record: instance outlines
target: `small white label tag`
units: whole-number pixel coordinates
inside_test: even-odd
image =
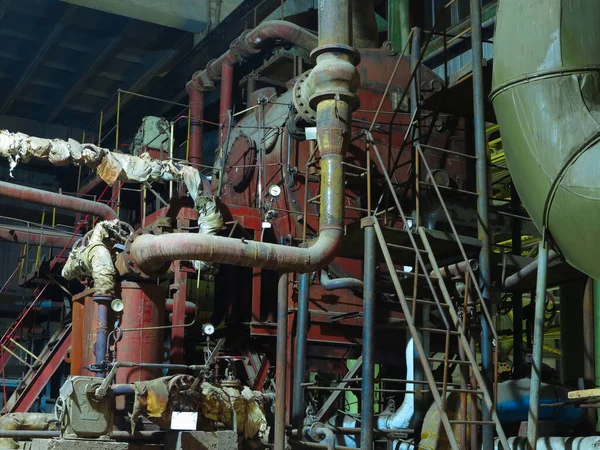
[[[306,140],[316,140],[317,138],[317,128],[315,127],[306,127],[305,130],[305,134]]]
[[[262,228],[264,229],[268,229],[272,227],[272,224],[269,222],[262,222]]]
[[[181,412],[173,411],[171,419],[171,430],[197,430],[198,412]]]

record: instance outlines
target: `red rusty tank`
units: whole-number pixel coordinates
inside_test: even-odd
[[[163,287],[148,283],[122,282],[121,287],[121,296],[124,306],[121,325],[123,335],[116,347],[116,359],[120,362],[149,363],[161,363],[165,361],[164,328],[148,329],[154,327],[162,327],[165,323],[165,304],[167,291]],[[161,376],[160,370],[140,368],[122,368],[117,371],[116,382],[120,384],[147,380]]]

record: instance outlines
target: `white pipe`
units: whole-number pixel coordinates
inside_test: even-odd
[[[414,383],[410,382],[406,382],[406,391],[404,399],[398,410],[391,415],[378,417],[377,426],[378,429],[405,429],[409,427],[410,421],[414,414],[415,408]],[[408,342],[405,353],[407,370],[406,379],[408,381],[414,381],[414,345],[412,337]]]
[[[409,427],[412,418],[414,414],[415,408],[414,383],[411,382],[414,380],[414,345],[412,337],[408,343],[405,350],[407,371],[406,376],[406,391],[404,399],[398,410],[392,414],[386,415],[380,415],[377,419],[377,429],[405,429]],[[340,437],[343,442],[339,443],[348,447],[357,448],[357,435],[341,435]],[[348,416],[344,416],[343,421],[342,428],[352,428],[359,427],[360,423],[356,420]],[[391,448],[402,450],[406,450],[415,446],[402,442],[399,447],[396,440]]]
[[[536,450],[595,450],[600,448],[600,436],[592,436],[588,437],[551,437],[539,438],[536,443]],[[527,450],[527,438],[517,438],[513,437],[508,439],[510,450]],[[502,448],[500,441],[496,439],[494,449],[499,450]]]

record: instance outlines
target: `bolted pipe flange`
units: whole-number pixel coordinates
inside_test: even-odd
[[[251,30],[245,30],[239,37],[235,39],[231,42],[229,50],[233,57],[236,63],[241,63],[254,56],[260,53],[261,50],[252,46],[248,43],[247,38],[248,34],[250,34]]]
[[[296,110],[303,120],[311,124],[316,123],[316,112],[310,105],[310,95],[307,95],[307,81],[312,71],[312,69],[305,72],[299,76],[294,86],[292,95],[294,106]]]
[[[143,271],[131,256],[131,246],[136,238],[144,234],[151,234],[153,235],[158,234],[156,228],[152,226],[137,230],[131,234],[125,243],[125,250],[121,255],[121,261],[119,264],[119,272],[123,274],[122,272],[132,274],[137,278],[144,280],[155,279],[157,274],[165,273],[169,269],[170,263],[163,264],[158,267],[150,274]]]

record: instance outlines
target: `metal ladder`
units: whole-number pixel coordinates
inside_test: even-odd
[[[373,226],[408,327],[422,366],[426,382],[439,412],[440,418],[451,448],[459,450],[460,446],[456,434],[455,425],[472,426],[494,426],[503,448],[509,449],[507,438],[495,410],[495,395],[486,384],[466,334],[465,323],[457,311],[424,228],[419,226],[416,233],[407,228],[408,221],[397,195],[380,153],[370,133],[366,133],[367,151],[374,154],[376,164],[385,178],[396,209],[403,223],[410,242],[408,249],[415,254],[414,280],[415,286],[412,300],[407,298],[399,278],[390,250],[394,244],[388,244],[378,220],[373,215],[366,219]],[[427,163],[421,145],[415,144],[415,152],[429,175],[428,182],[434,188],[451,228],[466,268],[467,286],[472,279],[481,311],[489,325],[496,342],[498,341],[491,316],[485,303],[475,275],[437,184]],[[463,416],[462,420],[451,420],[447,411],[447,393],[458,392],[479,398],[490,413],[491,421],[477,420]],[[448,369],[450,365],[469,367],[477,383],[477,388],[459,389],[448,387]],[[445,328],[418,327],[415,322],[415,304],[427,304],[438,309]],[[441,334],[445,336],[445,352],[443,358],[430,357],[423,346],[422,333]],[[420,279],[424,280],[434,300],[418,299],[416,286]],[[457,338],[463,359],[450,359],[449,350],[451,336]],[[435,379],[432,366],[439,363],[444,365],[443,381],[439,382]],[[423,256],[427,256],[428,262],[435,276],[431,276]],[[497,345],[494,360],[497,366]],[[420,248],[416,238],[422,242]],[[468,290],[465,295],[465,302],[468,295]]]
[[[21,412],[27,412],[33,404],[49,381],[50,377],[54,374],[65,358],[67,352],[71,346],[71,323],[67,323],[61,328],[55,332],[38,357],[28,352],[35,361],[29,365],[29,369],[7,402],[4,408],[4,413]]]

